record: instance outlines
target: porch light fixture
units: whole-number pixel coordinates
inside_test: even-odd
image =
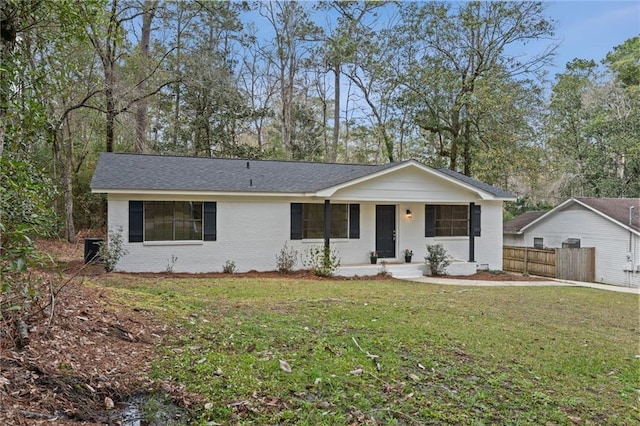
[[[406,212],[406,217],[407,219],[411,219],[412,218],[412,214],[411,210],[407,209]]]

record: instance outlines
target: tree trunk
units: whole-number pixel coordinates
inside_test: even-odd
[[[138,92],[141,99],[137,102],[135,115],[136,123],[136,134],[135,149],[137,153],[143,153],[147,151],[147,140],[146,136],[147,120],[147,108],[148,104],[147,99],[144,95],[146,90],[145,75],[145,66],[148,61],[149,55],[149,47],[152,21],[159,1],[145,0],[143,7],[143,17],[139,47],[142,65],[139,68],[137,79],[138,83]]]
[[[105,52],[99,52],[103,64],[105,77],[105,89],[106,121],[106,152],[114,152],[114,130],[115,118],[117,114],[115,107],[116,104],[114,96],[115,78],[114,70],[115,64],[115,60],[117,21],[117,0],[113,0],[112,5],[107,39],[105,43]]]
[[[176,38],[176,61],[177,81],[175,87],[175,100],[173,142],[173,148],[174,152],[177,151],[179,134],[181,91],[181,82],[182,78],[181,69],[181,43],[182,29],[181,25],[182,13],[182,2],[178,0],[177,5],[178,8]]]
[[[106,152],[114,152],[114,135],[115,109],[112,90],[105,90],[105,95],[107,98],[106,107],[107,105],[106,118]]]
[[[341,65],[337,63],[334,70],[334,94],[335,98],[334,102],[334,117],[333,140],[331,160],[334,162],[337,161],[338,145],[339,141],[340,123],[340,102],[341,90],[340,86],[341,74]]]
[[[65,141],[71,139],[65,136],[69,135],[68,122],[59,125],[57,129],[51,129],[51,136],[53,139],[53,148],[54,158],[58,166],[60,183],[60,187],[62,191],[64,206],[65,228],[65,237],[69,243],[76,243],[77,241],[73,217],[73,197],[72,184],[73,162],[73,152],[70,140],[68,146],[65,145]]]
[[[471,176],[471,166],[472,162],[471,155],[471,123],[467,118],[464,125],[464,138],[463,161],[463,174],[467,176]]]
[[[11,76],[8,75],[11,70],[12,65],[10,59],[14,49],[17,36],[18,27],[17,19],[10,9],[12,4],[3,1],[0,7],[0,14],[2,17],[2,31],[0,34],[0,64],[4,64],[0,68],[0,159],[3,153],[6,130],[7,105],[9,99]]]
[[[451,113],[451,146],[449,151],[450,155],[450,160],[449,169],[455,171],[457,167],[457,157],[460,134],[460,113],[459,109],[453,109]]]
[[[327,126],[327,120],[328,122],[327,115],[327,99],[323,96],[319,96],[319,99],[322,104],[322,115],[323,141],[324,153],[323,157],[325,162],[330,161],[332,157],[330,151],[328,139],[326,130]],[[320,94],[320,89],[319,92]]]
[[[291,80],[292,78],[285,79],[286,71],[286,64],[281,69],[281,83],[282,87],[281,91],[282,101],[282,119],[281,128],[283,143],[285,151],[285,158],[290,161],[292,157],[291,136],[291,129],[292,95],[293,89]],[[292,72],[291,68],[289,68],[289,74],[293,73]],[[292,67],[290,63],[288,67]]]

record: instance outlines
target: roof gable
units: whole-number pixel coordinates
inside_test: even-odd
[[[174,191],[219,192],[236,193],[323,194],[329,195],[337,189],[383,175],[390,171],[405,167],[416,167],[484,195],[483,198],[514,198],[511,194],[486,184],[451,171],[445,172],[440,169],[434,169],[412,160],[399,163],[389,163],[381,165],[370,165],[261,160],[231,159],[112,153],[102,153],[99,158],[91,184],[92,191],[97,192]]]
[[[388,167],[375,171],[368,175],[366,175],[320,191],[318,195],[327,197],[331,196],[341,189],[354,186],[362,183],[394,174],[402,170],[412,169],[425,174],[430,177],[434,177],[438,180],[452,184],[454,188],[458,188],[470,191],[483,199],[514,199],[513,195],[502,190],[448,169],[435,169],[414,160],[410,160],[398,163],[393,163],[392,167]]]
[[[571,205],[576,204],[593,212],[622,227],[640,235],[640,198],[571,198],[522,227],[519,232],[522,232],[529,228],[553,215],[557,214]]]

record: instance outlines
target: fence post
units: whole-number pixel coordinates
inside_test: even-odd
[[[524,265],[523,269],[524,269],[523,273],[524,275],[528,275],[528,247],[525,247],[524,252]]]

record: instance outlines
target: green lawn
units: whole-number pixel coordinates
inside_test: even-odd
[[[397,281],[349,281],[229,278],[225,279],[146,279],[115,274],[105,277],[99,284],[113,288],[120,299],[139,308],[158,310],[169,323],[178,324],[181,331],[167,341],[154,363],[153,377],[173,380],[210,401],[195,413],[199,422],[273,424],[593,424],[638,424],[639,350],[638,296],[574,287],[514,287],[492,288],[452,287]],[[290,373],[281,369],[281,360],[290,366]]]

